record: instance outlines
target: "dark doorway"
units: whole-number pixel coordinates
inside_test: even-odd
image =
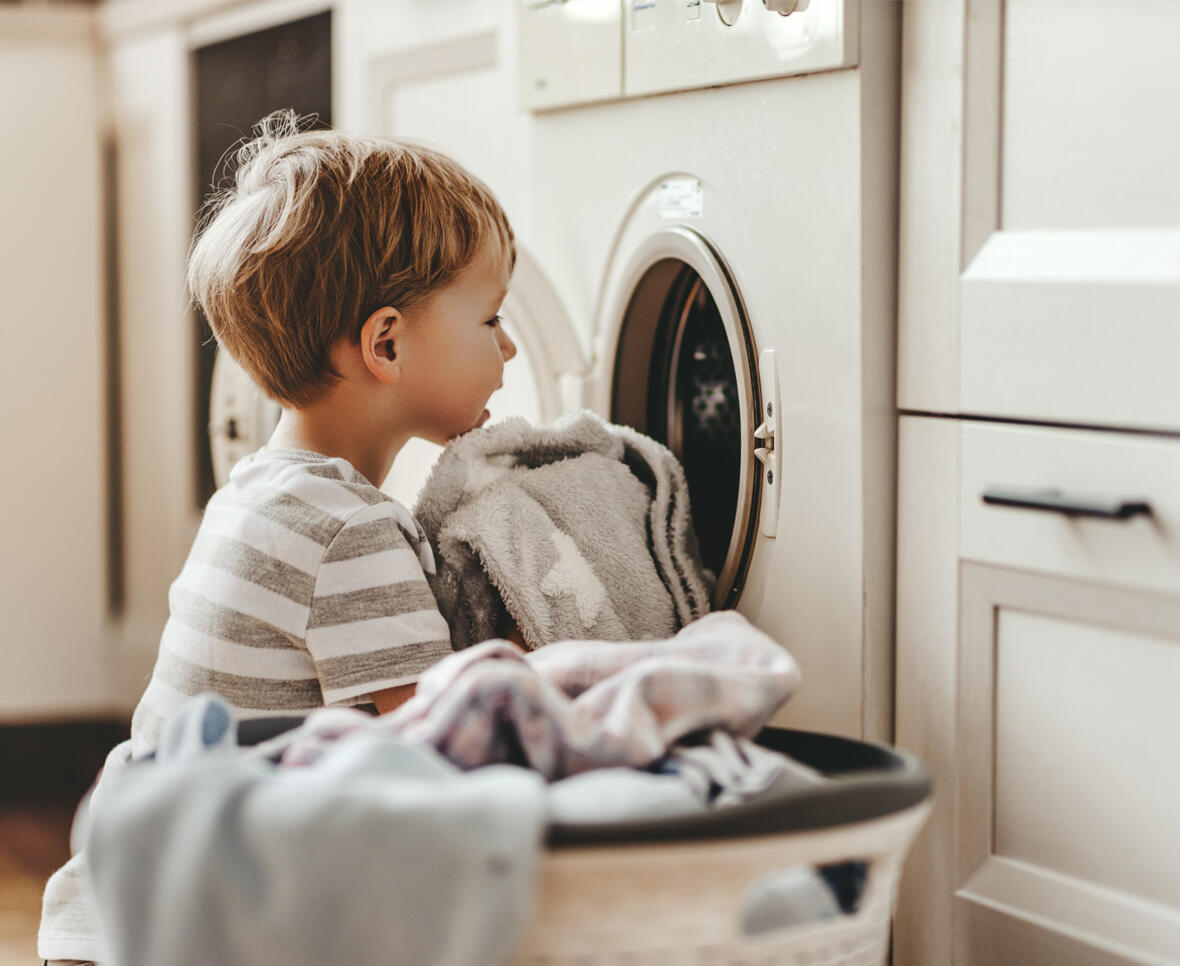
[[[312,127],[331,127],[331,11],[197,49],[194,56],[196,96],[196,212],[225,176],[225,163],[236,143],[249,136],[255,123],[276,109],[293,108],[300,116],[317,115]],[[203,507],[215,489],[208,431],[210,388],[216,345],[207,322],[198,310],[196,314],[196,396],[194,436],[198,507]]]

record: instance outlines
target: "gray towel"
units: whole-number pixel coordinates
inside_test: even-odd
[[[435,551],[439,570],[431,583],[457,650],[505,634],[515,624],[530,650],[563,639],[632,640],[666,638],[709,610],[714,577],[702,564],[692,523],[687,485],[679,462],[665,446],[629,428],[609,424],[588,411],[568,415],[551,426],[533,426],[519,417],[467,433],[447,446],[422,490],[415,512]]]

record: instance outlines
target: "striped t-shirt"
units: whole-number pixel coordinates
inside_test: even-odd
[[[237,463],[227,484],[210,499],[189,557],[169,592],[170,615],[163,632],[153,675],[132,719],[132,752],[137,756],[157,747],[163,720],[188,697],[211,690],[225,697],[243,717],[303,713],[324,705],[353,705],[369,702],[371,692],[411,682],[451,650],[449,630],[427,583],[425,572],[434,573],[434,560],[426,537],[408,510],[368,482],[348,461],[303,451],[265,449]]]

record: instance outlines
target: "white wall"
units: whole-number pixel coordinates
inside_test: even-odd
[[[0,490],[4,524],[0,547],[0,722],[48,716],[100,713],[112,707],[116,663],[107,615],[107,429],[102,228],[99,74],[92,15],[67,10],[0,8],[0,127],[6,138],[0,157],[0,450],[4,454]]]

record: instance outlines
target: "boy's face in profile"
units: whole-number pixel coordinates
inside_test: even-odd
[[[507,259],[498,242],[490,241],[450,285],[439,290],[416,311],[406,316],[409,324],[397,350],[402,362],[406,404],[412,408],[414,435],[441,444],[484,423],[489,415],[485,407],[491,394],[502,385],[504,364],[516,355],[516,347],[503,328],[497,315],[508,290],[510,272]]]

